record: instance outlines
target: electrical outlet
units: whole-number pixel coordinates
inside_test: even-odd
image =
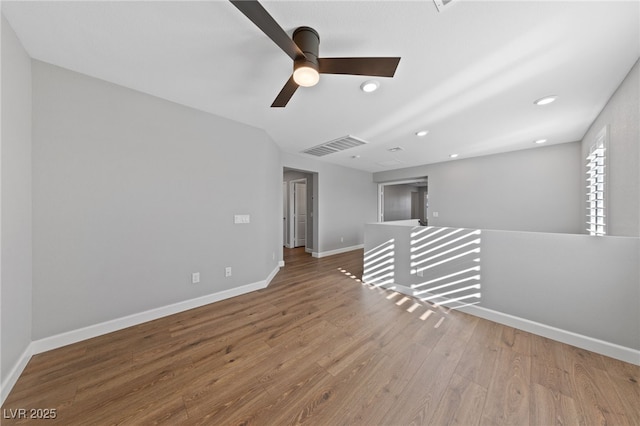
[[[344,237],[341,237],[340,240],[341,243],[345,242],[344,241]]]
[[[225,277],[231,277],[232,275],[232,267],[226,267],[225,270]]]
[[[192,273],[192,275],[191,280],[193,284],[199,283],[200,281],[200,273],[198,272],[194,272],[196,273]]]
[[[439,217],[439,212],[433,212],[433,217]]]

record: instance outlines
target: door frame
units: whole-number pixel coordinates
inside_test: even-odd
[[[289,231],[288,238],[289,236],[288,247],[293,248],[295,247],[295,232],[294,199],[295,183],[303,183],[307,186],[307,179],[305,178],[298,179],[289,181],[289,200],[288,198],[289,212],[288,217]],[[305,249],[306,247],[306,239],[305,237]],[[307,213],[308,211],[308,205],[307,207]]]
[[[415,183],[428,183],[428,176],[424,176],[424,177],[402,180],[378,183],[378,213],[377,217],[379,222],[384,222],[384,187],[387,186],[406,184]]]
[[[288,213],[289,215],[288,208],[288,185],[286,181],[283,181],[282,186],[283,208],[283,220],[282,224],[283,230],[283,245],[289,248],[288,243],[289,243],[288,238]]]

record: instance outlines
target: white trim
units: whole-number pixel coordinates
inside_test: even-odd
[[[214,293],[204,296],[153,309],[70,331],[62,333],[32,342],[33,353],[37,354],[88,339],[171,315],[244,294],[266,288],[280,268],[276,268],[269,275],[267,279],[257,282]]]
[[[14,386],[30,360],[33,355],[34,355],[32,346],[34,345],[31,342],[27,347],[22,354],[8,375],[5,380],[1,385],[0,398],[0,405],[4,404],[7,397]]]
[[[289,227],[289,243],[288,248],[295,248],[296,246],[295,224],[296,220],[295,209],[295,183],[304,183],[306,189],[307,182],[307,178],[302,178],[289,181],[289,196],[288,200],[289,206],[289,213],[288,217]],[[306,229],[305,231],[305,245],[306,243]],[[305,200],[305,205],[307,204]],[[305,211],[305,216],[307,213]],[[308,205],[307,210],[308,212]],[[306,221],[305,226],[306,228]]]
[[[288,246],[288,185],[286,181],[283,181],[282,185],[283,209],[283,214],[282,212],[283,218],[282,228],[283,234],[283,246]]]
[[[264,280],[211,294],[134,314],[59,334],[34,341],[30,343],[2,385],[0,405],[4,401],[17,381],[32,356],[41,353],[129,327],[213,303],[265,288],[269,285],[280,269],[279,265]],[[285,265],[282,260],[279,264]]]
[[[378,183],[378,222],[384,222],[384,187],[386,186],[399,185],[403,184],[428,182],[428,176],[423,177],[407,179],[395,181],[382,182]],[[426,217],[426,211],[425,214]]]
[[[322,252],[312,252],[312,256],[316,258],[320,258],[347,252],[364,248],[364,244],[360,244],[360,245],[353,246]]]
[[[640,350],[626,347],[616,344],[541,323],[497,311],[477,305],[468,305],[456,309],[462,312],[515,328],[557,341],[607,356],[636,365],[640,365]],[[403,285],[393,284],[388,284],[383,287],[394,290],[407,295],[413,296],[413,290],[409,287]],[[430,299],[435,303],[447,301],[445,297]],[[457,306],[463,306],[459,302]],[[450,306],[455,308],[455,305]]]
[[[385,185],[379,182],[378,187],[378,211],[377,209],[378,217],[378,222],[384,222],[384,187]]]
[[[305,252],[308,253],[313,253],[313,249],[308,247],[305,247]]]
[[[460,311],[482,318],[506,325],[541,336],[567,344],[591,351],[636,365],[640,365],[640,350],[633,349],[616,344],[569,331],[497,311],[476,305],[459,308]]]
[[[257,283],[249,284],[247,285],[249,286],[256,285],[259,283],[264,283],[264,286],[260,288],[264,288],[268,287],[277,274],[279,272],[280,268],[284,266],[284,261],[278,261],[278,266],[271,271],[271,272],[264,281],[261,281]],[[247,286],[242,286],[238,288],[243,288]],[[245,292],[246,293],[247,293],[254,290],[249,290],[251,291]],[[282,265],[279,264],[282,263]]]

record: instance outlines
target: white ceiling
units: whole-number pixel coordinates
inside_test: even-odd
[[[290,35],[297,26],[311,26],[320,33],[320,57],[359,56],[402,56],[394,79],[380,78],[381,88],[368,95],[358,89],[365,77],[323,74],[317,87],[298,89],[286,108],[270,108],[271,103],[293,71],[290,58],[227,1],[70,2],[2,2],[2,10],[28,52],[34,58],[266,130],[282,149],[292,153],[350,134],[370,142],[366,145],[321,158],[326,161],[372,172],[449,160],[451,152],[462,158],[535,147],[534,139],[547,138],[547,145],[579,140],[640,55],[640,1],[454,1],[439,14],[432,0],[409,1],[262,1],[263,5]],[[532,101],[549,94],[558,95],[558,101],[546,107],[535,106]],[[426,137],[415,137],[416,130],[430,130]],[[404,150],[393,154],[386,149],[400,145]]]

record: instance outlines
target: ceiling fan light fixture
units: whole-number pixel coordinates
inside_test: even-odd
[[[315,85],[319,82],[319,75],[318,71],[314,68],[310,66],[306,65],[302,65],[295,68],[293,74],[293,78],[296,83],[300,86],[307,87],[311,87]]]
[[[319,82],[319,74],[336,74],[378,77],[393,77],[401,57],[319,57],[319,46],[320,38],[318,32],[311,27],[303,26],[296,28],[291,38],[287,33],[265,9],[258,0],[229,0],[233,5],[252,22],[285,53],[293,60],[293,73],[280,91],[271,105],[272,109],[285,107],[293,95],[300,86],[307,87],[313,86]]]
[[[428,134],[428,130],[420,130],[415,133],[415,135],[419,137],[423,137],[427,135]]]
[[[366,93],[370,93],[375,91],[379,88],[380,84],[378,81],[374,80],[369,80],[364,82],[363,82],[360,87],[362,91]]]
[[[538,139],[533,142],[536,144],[542,144],[548,141],[546,140],[548,139]]]

